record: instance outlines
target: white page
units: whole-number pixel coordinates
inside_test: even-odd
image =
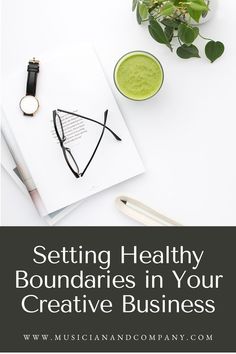
[[[40,60],[41,61],[37,87],[37,96],[40,102],[40,109],[34,118],[24,117],[19,108],[19,100],[24,96],[27,76],[26,63],[20,63],[19,71],[5,82],[4,99],[4,107],[9,124],[16,139],[28,168],[44,204],[46,209],[45,213],[51,213],[66,206],[74,203],[102,190],[144,172],[143,165],[126,125],[113,96],[94,51],[89,45],[78,45],[77,49],[63,48],[58,52],[41,55]],[[74,111],[97,120],[103,123],[103,114],[105,110],[109,110],[107,125],[123,139],[118,143],[109,132],[105,131],[103,139],[93,161],[83,178],[77,180],[67,166],[61,149],[57,141],[53,136],[52,111],[58,108]],[[73,154],[82,167],[95,146],[102,128],[96,124],[86,123],[85,128],[90,134],[84,135],[85,139],[74,142],[68,146],[72,148]]]
[[[29,192],[24,184],[19,172],[16,164],[8,147],[9,142],[6,143],[5,137],[1,133],[1,164],[6,171],[13,180],[24,194],[28,195],[28,192],[34,204],[40,215],[45,213],[44,208],[41,201],[40,195],[36,189]],[[44,220],[50,225],[54,225],[67,215],[77,207],[81,203],[76,203],[59,210],[55,212],[44,216]],[[15,148],[11,148],[11,150]],[[21,171],[22,173],[22,168]]]
[[[5,113],[1,109],[1,163],[4,168],[10,176],[18,186],[26,195],[29,194],[40,216],[44,215],[43,217],[46,222],[50,225],[54,225],[58,222],[64,217],[76,208],[80,203],[76,203],[63,208],[45,216],[45,208],[43,204],[40,196],[37,190],[34,186],[34,182],[29,174],[27,166],[25,164],[15,140],[10,131],[6,120]]]

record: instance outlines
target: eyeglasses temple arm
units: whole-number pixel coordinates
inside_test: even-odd
[[[106,126],[107,117],[108,113],[108,111],[107,109],[104,113],[104,124],[100,124],[104,127],[103,128],[101,135],[97,144],[90,159],[85,168],[81,174],[81,177],[83,177],[83,175],[84,175],[86,171],[93,159],[99,146],[104,134]]]
[[[103,124],[97,121],[87,117],[70,112],[59,109],[57,111],[67,114],[76,116],[86,120],[91,121],[98,124],[102,126],[104,126]],[[122,141],[122,140],[116,133],[112,131],[109,127],[105,126],[106,129],[110,131],[110,133],[114,136],[116,140],[121,141]],[[108,112],[108,111],[109,110],[105,111]]]

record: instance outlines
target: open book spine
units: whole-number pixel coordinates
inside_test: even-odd
[[[9,150],[16,165],[19,174],[21,179],[26,187],[29,193],[35,190],[37,188],[36,187],[32,178],[30,174],[22,156],[20,152],[20,150],[10,129],[6,119],[5,116],[3,109],[2,111],[2,115],[1,130],[6,143]]]
[[[19,148],[11,131],[8,124],[3,110],[1,110],[2,115],[1,124],[1,131],[8,149],[14,161],[19,175],[21,180],[25,186],[37,210],[41,216],[45,215],[45,209],[42,202],[34,182],[31,176],[23,158]]]
[[[1,133],[1,165],[23,193],[28,196],[28,192],[27,189],[22,180],[18,172],[18,170],[15,162],[10,151],[2,132]]]

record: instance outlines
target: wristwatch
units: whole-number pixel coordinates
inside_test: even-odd
[[[39,102],[37,98],[35,96],[36,94],[37,78],[39,71],[39,61],[34,58],[32,59],[34,60],[30,60],[28,64],[28,70],[27,68],[28,74],[27,84],[26,91],[26,95],[21,99],[20,103],[20,107],[24,115],[27,116],[33,117],[36,112],[38,111],[39,107]]]

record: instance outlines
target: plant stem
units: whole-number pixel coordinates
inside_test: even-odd
[[[182,45],[182,44],[180,40],[179,36],[177,36],[178,38],[178,40],[180,44],[181,47]]]
[[[208,41],[212,41],[212,39],[204,37],[199,33],[199,36],[203,39]]]

